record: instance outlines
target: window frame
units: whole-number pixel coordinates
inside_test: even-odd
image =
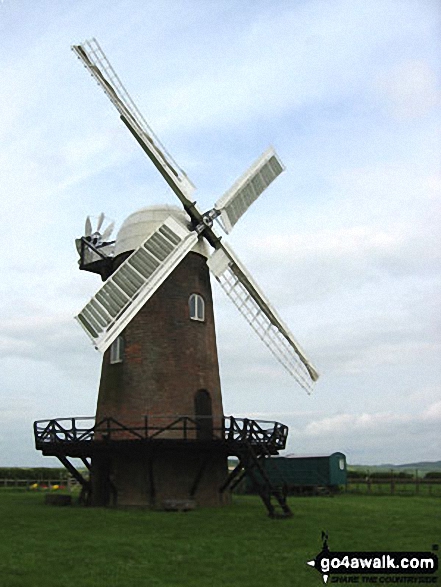
[[[120,334],[112,343],[110,346],[110,352],[109,361],[110,365],[122,363],[124,358],[124,337]]]
[[[202,295],[197,293],[192,293],[189,298],[189,311],[190,319],[196,321],[201,322],[205,322],[205,301]]]

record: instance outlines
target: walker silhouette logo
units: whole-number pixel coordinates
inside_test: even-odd
[[[322,531],[322,551],[313,559],[306,563],[322,574],[323,581],[326,585],[329,580],[333,583],[353,583],[388,584],[392,583],[419,584],[437,584],[437,578],[434,574],[438,569],[438,557],[433,552],[331,552],[328,545],[328,536],[327,532]],[[365,577],[361,582],[359,575],[370,575],[369,579]],[[383,575],[383,577],[374,577],[374,575]],[[396,575],[395,579],[389,575]],[[350,579],[347,575],[351,575]]]

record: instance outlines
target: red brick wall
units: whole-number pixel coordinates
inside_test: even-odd
[[[194,399],[198,390],[204,389],[210,393],[215,427],[220,426],[223,414],[210,279],[205,257],[190,252],[123,331],[125,343],[123,363],[110,364],[110,349],[104,354],[96,416],[98,421],[106,417],[111,417],[128,426],[143,425],[146,414],[151,425],[165,426],[168,422],[157,416],[168,416],[170,421],[177,415],[194,416]],[[217,506],[229,503],[229,495],[219,493],[219,488],[227,476],[227,456],[223,448],[214,444],[209,448],[198,443],[165,445],[147,444],[133,451],[130,443],[123,442],[120,446],[114,446],[92,458],[92,504],[107,505],[113,501],[122,506],[161,507],[165,499],[189,499],[191,488],[203,470],[194,499],[200,506]],[[190,320],[188,299],[192,293],[200,294],[205,299],[205,322]],[[170,432],[169,437],[182,437],[182,433]],[[155,496],[151,495],[152,482],[155,488]]]
[[[121,422],[133,424],[143,421],[144,415],[194,415],[194,396],[198,390],[205,389],[211,394],[213,414],[219,416],[223,415],[210,278],[205,258],[197,253],[189,253],[186,257],[138,313],[122,333],[125,341],[124,361],[118,364],[110,365],[110,349],[104,354],[97,410],[97,419],[112,416]],[[205,299],[205,323],[189,319],[188,300],[192,293],[199,293]]]

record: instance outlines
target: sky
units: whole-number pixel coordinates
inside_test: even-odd
[[[286,322],[322,376],[309,397],[271,356],[218,286],[213,283],[224,414],[281,421],[291,428],[286,453],[327,454],[341,450],[352,464],[404,463],[441,458],[440,248],[441,6],[437,0],[272,0],[167,0],[106,2],[98,0],[0,0],[0,194],[3,243],[0,318],[0,466],[57,466],[57,460],[40,456],[33,446],[32,422],[39,419],[94,415],[102,359],[73,318],[101,285],[98,276],[79,271],[74,239],[82,235],[86,216],[104,213],[118,225],[132,212],[146,205],[179,203],[119,119],[115,110],[69,47],[95,36],[151,127],[197,187],[195,200],[206,211],[269,145],[273,145],[287,169],[251,207],[226,239]]]

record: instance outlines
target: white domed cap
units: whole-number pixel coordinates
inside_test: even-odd
[[[147,237],[151,234],[165,221],[167,217],[171,216],[186,228],[190,228],[190,220],[186,213],[181,209],[175,206],[159,205],[161,206],[151,206],[143,208],[130,215],[123,223],[120,228],[116,238],[114,253],[115,257],[122,253],[135,250],[144,242]],[[192,250],[198,253],[208,257],[207,248],[204,241],[200,240]]]

